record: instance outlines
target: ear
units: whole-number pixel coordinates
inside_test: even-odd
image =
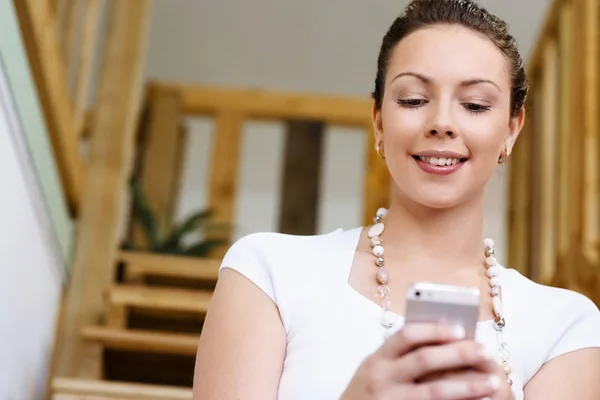
[[[519,113],[516,117],[511,117],[509,123],[509,132],[505,139],[505,143],[506,143],[511,152],[520,133],[522,129],[524,124],[526,111],[525,110],[525,106],[523,106]]]
[[[372,106],[372,121],[375,138],[375,146],[383,141],[383,131],[381,114],[381,110],[377,108],[376,103],[377,102],[373,101]]]

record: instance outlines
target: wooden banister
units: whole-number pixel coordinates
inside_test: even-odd
[[[78,71],[76,79],[74,103],[74,122],[75,136],[78,141],[83,136],[89,112],[88,104],[88,98],[90,91],[93,62],[96,48],[95,47],[99,32],[102,2],[99,0],[85,0],[85,3],[79,2],[85,4],[83,16],[83,29],[80,50],[77,54],[78,56]]]
[[[73,117],[72,104],[68,88],[67,67],[62,51],[55,23],[53,11],[49,2],[30,0],[14,0],[30,64],[35,80],[59,168],[59,171],[68,202],[72,210],[76,210],[81,200],[84,181],[84,169],[78,146]]]
[[[289,93],[280,93],[263,90],[220,88],[207,86],[161,83],[154,83],[151,87],[169,87],[179,91],[181,95],[184,113],[192,115],[214,115],[224,110],[237,111],[248,119],[288,120],[292,119],[318,121],[333,125],[356,126],[361,127],[370,124],[372,102],[368,99],[320,95]]]

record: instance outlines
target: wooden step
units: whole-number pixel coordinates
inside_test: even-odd
[[[52,383],[52,400],[192,400],[192,389],[164,386],[132,383],[77,379],[75,378],[55,378]]]
[[[118,329],[99,326],[90,326],[82,328],[81,335],[86,340],[101,343],[105,348],[139,352],[185,355],[195,356],[198,344],[199,335],[195,335],[152,331],[125,329]]]
[[[174,288],[153,287],[140,285],[119,285],[112,287],[109,291],[109,304],[112,306],[130,308],[139,308],[153,310],[158,310],[177,311],[204,314],[207,312],[212,295],[212,291],[206,290],[197,290]]]
[[[164,255],[146,252],[128,251],[123,251],[119,253],[119,260],[125,264],[125,280],[129,282],[136,282],[148,276],[152,276],[187,279],[216,282],[221,261],[220,259]]]

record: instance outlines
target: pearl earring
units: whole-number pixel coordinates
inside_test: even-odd
[[[385,156],[381,153],[380,146],[380,144],[377,144],[375,148],[376,152],[380,158],[383,158],[381,159],[385,160]]]
[[[504,145],[504,151],[505,155],[501,154],[498,159],[498,164],[502,164],[506,162],[506,161],[509,157],[511,152],[510,148],[508,147],[506,143]]]

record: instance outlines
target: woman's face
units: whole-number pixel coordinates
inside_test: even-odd
[[[436,25],[412,33],[399,42],[393,50],[385,78],[385,91],[380,112],[374,109],[373,117],[376,128],[376,138],[396,186],[396,194],[429,207],[444,208],[455,206],[482,194],[486,184],[494,172],[505,144],[511,149],[522,126],[524,111],[516,118],[510,118],[511,82],[507,60],[493,42],[470,30],[457,25]]]

